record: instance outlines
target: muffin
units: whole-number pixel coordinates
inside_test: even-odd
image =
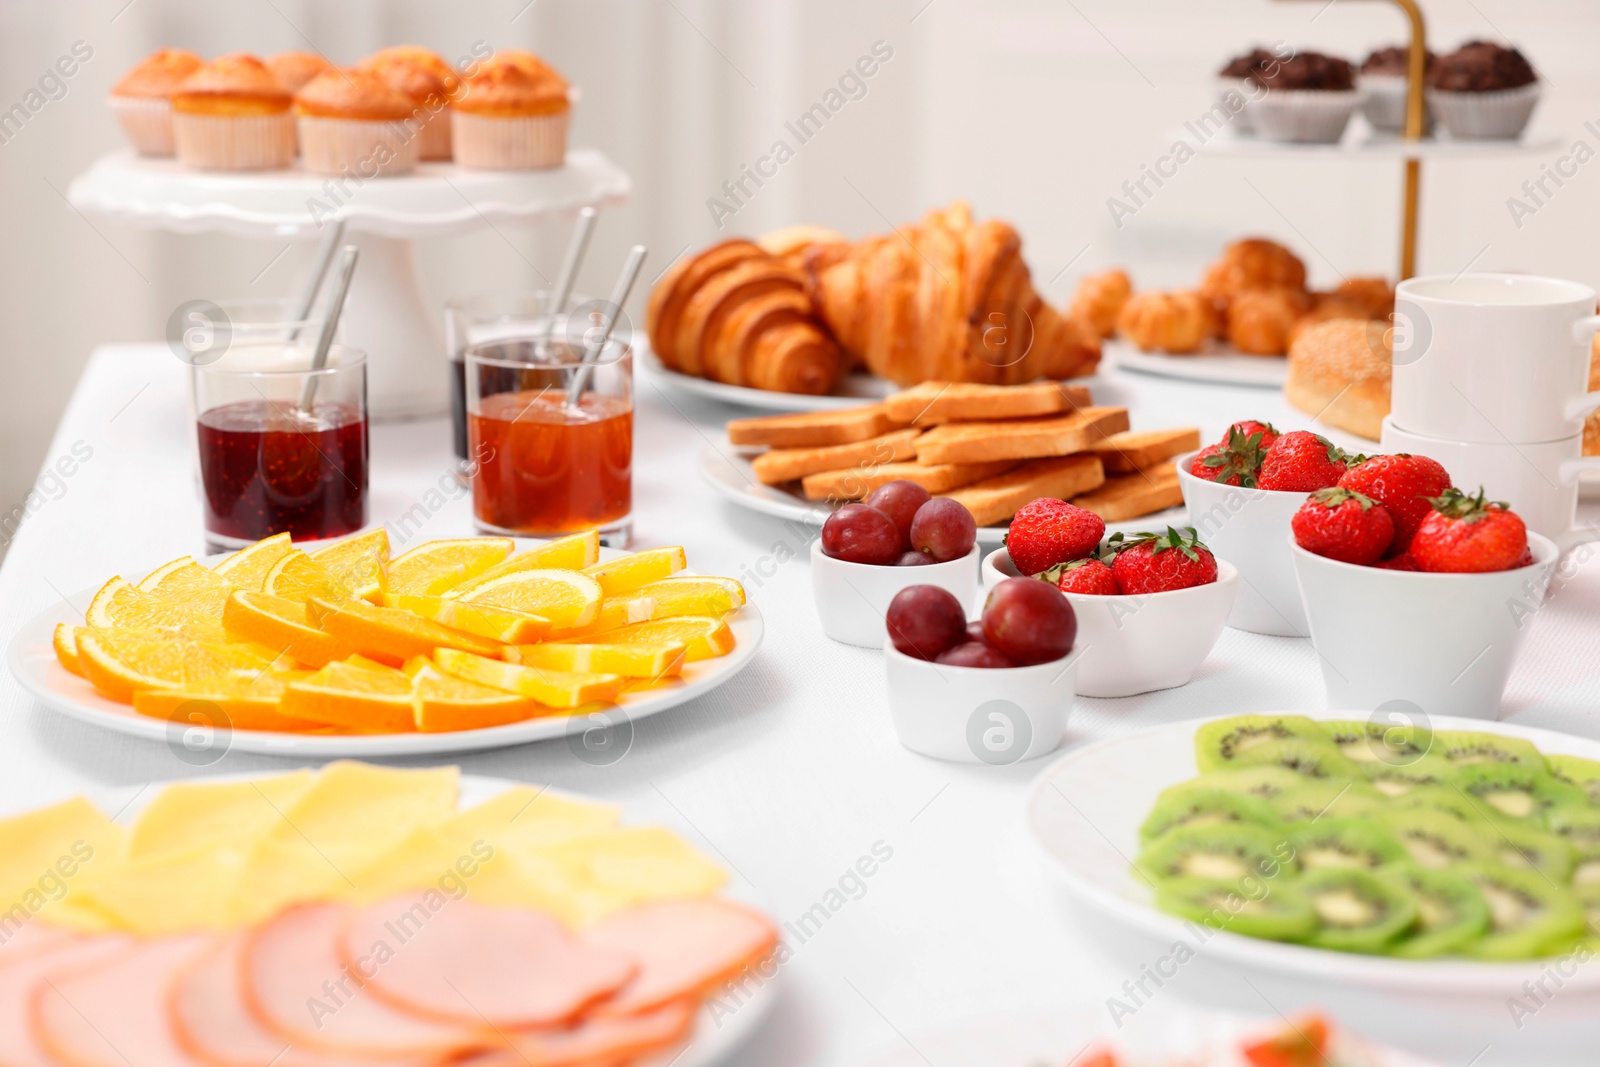
[[[110,92],[108,100],[127,138],[138,154],[153,157],[171,157],[174,153],[171,98],[181,84],[205,64],[197,54],[179,49],[160,49],[128,71]]]
[[[1395,46],[1377,50],[1370,54],[1359,69],[1359,87],[1362,94],[1362,110],[1370,124],[1377,130],[1395,133],[1404,133],[1406,119],[1410,63],[1410,47]],[[1433,52],[1428,52],[1426,61],[1429,72],[1436,58]],[[1425,108],[1425,133],[1431,124]]]
[[[292,95],[258,57],[236,52],[211,61],[186,79],[172,97],[174,138],[177,157],[184,165],[205,170],[238,171],[285,168],[292,164],[295,150],[295,127],[291,110]]]
[[[1452,137],[1462,139],[1513,139],[1521,137],[1537,105],[1541,88],[1536,71],[1520,51],[1483,41],[1472,41],[1452,53],[1439,57],[1429,73],[1427,100],[1436,117]]]
[[[275,54],[266,58],[264,62],[267,67],[291,93],[295,93],[319,75],[336,69],[333,64],[315,52],[289,51]]]
[[[412,101],[372,70],[335,70],[316,77],[295,95],[294,102],[303,165],[311,172],[336,175],[349,173],[364,178],[393,176],[413,171],[418,159],[420,139],[407,123],[413,113]]]
[[[1361,94],[1356,88],[1355,73],[1347,60],[1307,51],[1275,63],[1253,73],[1251,78],[1268,91],[1250,104],[1256,131],[1273,142],[1335,143],[1340,140],[1351,117],[1360,104]]]
[[[413,105],[413,120],[420,137],[420,160],[449,160],[452,156],[451,136],[452,114],[451,102],[461,91],[461,77],[444,59],[429,50],[412,46],[400,46],[381,50],[363,60],[357,68],[379,75],[394,89],[407,97]]]
[[[508,49],[495,53],[464,78],[451,123],[453,157],[460,166],[488,169],[547,169],[563,165],[572,97],[566,82],[557,72],[530,53]]]
[[[1278,57],[1268,50],[1258,47],[1229,61],[1218,74],[1217,90],[1219,102],[1229,111],[1234,113],[1233,121],[1235,130],[1245,134],[1254,132],[1253,120],[1250,114],[1249,102],[1260,90],[1252,77],[1255,72],[1266,69],[1267,65],[1277,61]],[[1242,106],[1231,99],[1236,94],[1243,102]]]

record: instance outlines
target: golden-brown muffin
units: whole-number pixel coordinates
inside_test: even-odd
[[[460,75],[438,54],[418,46],[399,46],[384,49],[364,59],[358,67],[377,74],[412,101],[415,120],[420,129],[420,157],[425,160],[449,160],[452,154],[451,143],[452,101],[461,94],[463,85]]]
[[[563,165],[572,98],[567,83],[555,70],[530,53],[504,49],[488,58],[463,78],[460,93],[454,98],[451,125],[453,159],[461,166],[488,169],[547,169]]]
[[[171,157],[175,151],[170,97],[186,79],[203,65],[201,58],[194,53],[178,49],[161,49],[146,58],[126,73],[111,90],[108,100],[127,138],[138,154],[153,157]]]
[[[173,109],[180,113],[216,115],[261,115],[286,114],[290,108],[293,95],[259,58],[245,53],[233,53],[215,59],[198,70],[185,80],[172,96]]]
[[[1149,291],[1133,295],[1124,305],[1118,319],[1117,328],[1122,335],[1144,351],[1160,351],[1172,354],[1192,354],[1198,351],[1216,331],[1216,316],[1210,301],[1199,293],[1187,291],[1173,292]]]
[[[174,137],[177,157],[187,166],[209,170],[253,170],[285,168],[292,163],[295,150],[295,125],[291,111],[292,95],[259,58],[243,53],[235,53],[213,60],[184,81],[172,98]]]
[[[269,56],[264,61],[265,65],[291,93],[296,93],[315,78],[337,68],[325,58],[315,52],[297,51],[286,51]]]
[[[364,177],[387,176],[406,173],[415,168],[420,148],[415,128],[406,124],[413,111],[412,101],[373,71],[354,70],[333,70],[314,79],[294,96],[301,153],[306,170],[327,174],[355,173]]]
[[[506,49],[495,53],[462,79],[460,91],[453,103],[458,111],[486,117],[521,117],[550,115],[566,112],[570,107],[569,89],[565,80],[551,67],[533,54],[518,50]]]
[[[316,77],[294,95],[294,109],[297,115],[372,121],[399,121],[408,118],[412,111],[411,101],[376,73],[354,69],[341,71],[336,69]]]
[[[1227,313],[1227,339],[1239,351],[1249,355],[1280,356],[1287,354],[1291,330],[1296,323],[1311,307],[1311,298],[1303,292],[1293,289],[1272,289],[1248,290],[1235,294],[1230,302]]]
[[[1383,419],[1390,412],[1391,354],[1391,328],[1385,323],[1368,319],[1341,319],[1314,324],[1299,335],[1289,349],[1285,396],[1291,406],[1328,424],[1373,441],[1379,441]]]
[[[1236,294],[1246,291],[1264,289],[1305,290],[1306,271],[1303,262],[1285,247],[1266,239],[1246,239],[1234,243],[1225,250],[1222,257],[1208,268],[1200,290],[1223,310]]]
[[[1333,297],[1358,305],[1365,311],[1364,317],[1375,319],[1386,319],[1394,312],[1395,290],[1384,277],[1354,277],[1345,280],[1333,292]]]
[[[1119,315],[1132,294],[1132,281],[1123,270],[1112,270],[1084,277],[1079,284],[1069,308],[1070,316],[1082,322],[1101,339],[1109,337],[1116,331]]]
[[[158,98],[165,100],[171,97],[181,84],[205,64],[197,54],[186,50],[164,48],[153,53],[129,70],[110,90],[113,97]]]

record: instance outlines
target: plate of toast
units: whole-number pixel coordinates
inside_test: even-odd
[[[889,481],[911,480],[933,494],[958,500],[975,516],[980,544],[1001,544],[1008,522],[1022,506],[1043,496],[1064,499],[1099,514],[1110,527],[1166,526],[1188,521],[1172,459],[1199,446],[1198,427],[1133,431],[1127,408],[1096,406],[1086,385],[1044,381],[1012,386],[927,382],[870,403],[844,409],[735,419],[727,424],[727,446],[710,446],[701,454],[701,476],[732,502],[755,511],[819,526],[836,507],[862,498]]]

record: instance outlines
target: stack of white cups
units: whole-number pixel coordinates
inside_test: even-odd
[[[1582,430],[1585,417],[1600,406],[1600,392],[1588,392],[1591,342],[1600,325],[1594,289],[1569,281],[1508,273],[1412,278],[1397,287],[1394,327],[1392,409],[1383,426],[1382,451],[1425,455],[1442,463],[1458,487],[1473,493],[1482,485],[1490,499],[1508,503],[1532,529],[1565,547],[1590,538],[1590,532],[1574,529],[1579,479],[1584,471],[1600,471],[1600,458],[1582,458]]]

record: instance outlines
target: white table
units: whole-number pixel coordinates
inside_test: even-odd
[[[635,483],[638,544],[684,544],[694,567],[740,577],[767,620],[766,644],[748,671],[705,699],[639,723],[631,751],[609,768],[586,766],[558,741],[462,758],[466,771],[539,782],[661,811],[675,810],[708,852],[743,872],[790,928],[793,957],[781,971],[782,994],[770,1023],[736,1061],[742,1067],[856,1063],[866,1054],[965,1018],[1070,1002],[1099,1009],[1137,969],[1137,961],[1110,959],[1064,909],[1021,825],[1021,796],[1044,762],[994,768],[939,763],[900,749],[887,722],[879,654],[832,643],[821,635],[810,601],[806,529],[742,511],[716,497],[695,472],[695,458],[734,411],[667,395],[646,377],[639,382]],[[49,463],[85,444],[94,451],[29,517],[0,569],[0,637],[59,597],[100,585],[119,567],[131,572],[205,547],[185,413],[183,366],[162,345],[121,345],[95,351],[50,448]],[[200,773],[166,749],[73,722],[37,704],[8,676],[0,686],[0,810],[14,811],[73,794],[206,773],[274,771],[284,761],[233,754]],[[1079,700],[1069,742],[1202,715],[1322,706],[1321,682],[1309,643],[1228,631],[1194,682],[1184,688],[1125,700]],[[1599,738],[1600,560],[1584,562],[1539,615],[1506,700],[1507,718]],[[446,423],[427,421],[373,427],[371,520],[388,523],[420,502],[431,515],[411,540],[472,534],[468,501],[453,484]],[[1236,417],[1262,417],[1289,428],[1306,424],[1277,394],[1122,375],[1106,377],[1096,399],[1131,405],[1135,429],[1199,422],[1209,439]],[[1172,987],[1162,997],[1206,996],[1264,1016],[1272,1011],[1250,989]],[[876,847],[893,855],[855,889],[848,872]],[[1506,1040],[1479,1063],[1517,1063],[1509,1019]],[[1269,984],[1262,991],[1285,1011],[1301,1006]]]

